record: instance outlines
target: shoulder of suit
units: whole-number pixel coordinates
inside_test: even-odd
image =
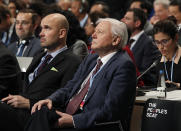
[[[40,43],[40,39],[36,37],[34,37],[30,40],[30,44],[32,42],[36,42]]]

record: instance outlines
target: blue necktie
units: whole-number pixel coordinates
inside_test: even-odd
[[[19,52],[17,52],[16,56],[23,56],[23,52],[25,47],[25,43],[27,42],[22,41],[19,46],[19,48],[18,46]]]

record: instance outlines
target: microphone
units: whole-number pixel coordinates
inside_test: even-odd
[[[154,67],[159,63],[160,59],[158,59],[154,61],[150,67],[145,70],[142,74],[137,77],[137,81],[138,80],[145,74],[152,68]],[[157,57],[160,58],[160,57],[161,56]]]

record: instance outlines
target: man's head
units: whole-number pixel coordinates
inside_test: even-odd
[[[158,20],[163,20],[167,18],[169,14],[168,11],[169,4],[169,0],[155,0],[154,2],[154,6],[155,16],[156,16]]]
[[[11,16],[10,12],[7,7],[1,4],[0,5],[0,32],[8,31],[11,25]]]
[[[58,13],[54,13],[49,15],[48,15],[43,18],[41,22],[41,27],[42,29],[40,33],[41,46],[48,49],[49,52],[54,51],[61,48],[66,45],[66,40],[69,27],[68,21],[67,21],[66,17]]]
[[[88,4],[86,0],[72,0],[71,9],[72,13],[79,19],[80,19],[81,15],[85,15],[87,13],[88,9]]]
[[[146,0],[147,1],[139,0],[133,0],[130,6],[131,9],[134,8],[142,9],[147,15],[148,17],[152,11],[152,7],[153,8],[151,3],[150,2]]]
[[[16,33],[19,38],[19,39],[24,40],[22,39],[26,39],[32,36],[33,35],[36,28],[37,27],[36,22],[37,17],[38,17],[36,13],[29,9],[27,9],[19,11],[18,15],[17,13],[16,22]]]
[[[181,1],[179,0],[172,0],[169,6],[169,14],[173,16],[177,19],[177,24],[181,24]]]
[[[97,23],[98,24],[95,29],[95,31],[92,35],[93,40],[92,43],[91,48],[98,53],[101,57],[106,55],[114,51],[116,51],[122,48],[127,42],[128,36],[127,32],[127,28],[125,24],[124,23],[119,21],[115,19],[109,18],[105,18],[103,19],[99,19]]]
[[[95,27],[96,27],[96,23],[99,18],[106,18],[107,16],[103,13],[95,11],[95,12],[89,14],[89,16],[86,24],[84,28],[87,35],[90,36],[91,36],[94,31]]]
[[[69,10],[71,7],[71,0],[59,0],[57,4],[57,5],[61,7],[62,10]]]
[[[90,13],[97,12],[98,12],[102,13],[106,15],[106,17],[109,17],[109,13],[110,11],[109,6],[105,3],[101,1],[98,1],[94,3],[90,9]]]
[[[133,35],[134,32],[138,32],[142,30],[143,30],[144,27],[147,19],[146,15],[144,11],[140,9],[132,8],[134,9],[129,9],[126,13],[123,19],[121,20],[126,23],[127,26]]]

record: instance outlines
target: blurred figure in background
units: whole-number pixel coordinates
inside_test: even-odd
[[[20,0],[9,0],[8,7],[11,14],[12,18],[16,18],[16,16],[19,10],[21,10],[25,8],[26,7],[25,3],[24,3]]]
[[[152,35],[150,34],[152,29],[153,29],[153,26],[148,19],[151,13],[153,8],[151,3],[146,0],[145,1],[141,0],[133,0],[130,6],[131,9],[134,8],[142,9],[146,14],[147,15],[147,19],[146,23],[144,27],[144,32],[148,35]]]
[[[87,0],[72,0],[71,10],[74,15],[76,16],[80,23],[80,25],[83,29],[86,23],[88,18],[88,13],[87,15],[88,10],[89,6],[88,8],[88,4]]]
[[[177,21],[176,22],[176,23],[178,27],[178,32],[179,36],[178,40],[178,44],[181,45],[181,1],[179,0],[172,0],[169,6],[169,13],[170,15],[175,17]]]
[[[0,19],[4,19],[3,20],[1,23],[0,38],[2,42],[5,46],[7,46],[11,43],[17,40],[18,40],[18,38],[15,31],[15,19],[11,17],[11,14],[8,8],[4,5],[0,5]]]
[[[170,1],[168,0],[155,0],[153,4],[154,8],[154,12],[155,12],[151,19],[150,20],[150,21],[152,25],[156,24],[156,22],[160,21],[158,20],[163,20],[167,18],[169,16],[169,12],[168,9]]]
[[[21,73],[19,65],[17,60],[15,56],[2,44],[1,39],[0,42],[0,99],[9,95],[10,94],[17,94],[22,90],[22,86]],[[7,23],[7,19],[6,18],[5,20],[3,15],[6,15],[2,12],[1,11],[6,8],[2,5],[0,5],[0,31],[4,30],[4,28]],[[0,128],[1,130],[1,126]]]
[[[81,58],[83,60],[88,54],[87,42],[88,42],[87,36],[84,29],[80,27],[79,22],[73,13],[69,11],[63,11],[62,13],[67,19],[69,23],[69,28],[70,26],[67,38],[67,44],[68,48],[70,48],[74,54],[75,54]]]
[[[19,40],[8,45],[8,49],[12,51],[16,56],[32,57],[34,56],[39,52],[41,48],[40,44],[40,40],[34,36],[34,33],[37,27],[36,21],[37,19],[37,15],[33,10],[27,9],[25,9],[18,12],[16,19],[16,26],[15,24],[16,29],[16,33],[19,39]]]
[[[40,24],[41,22],[41,20],[45,13],[48,7],[49,9],[50,7],[50,6],[40,1],[34,1],[36,2],[32,2],[29,6],[29,9],[31,9],[35,12],[36,12],[38,16],[37,15],[36,23],[37,27],[34,34],[35,34],[35,36],[39,38],[39,34],[41,30]]]
[[[60,8],[61,7],[62,10],[71,10],[71,4],[72,0],[58,0],[57,4]]]
[[[109,17],[110,12],[110,8],[109,7],[106,3],[101,1],[98,1],[94,3],[91,7],[89,13],[90,14],[94,12],[100,12],[98,13],[103,14],[107,17]]]

